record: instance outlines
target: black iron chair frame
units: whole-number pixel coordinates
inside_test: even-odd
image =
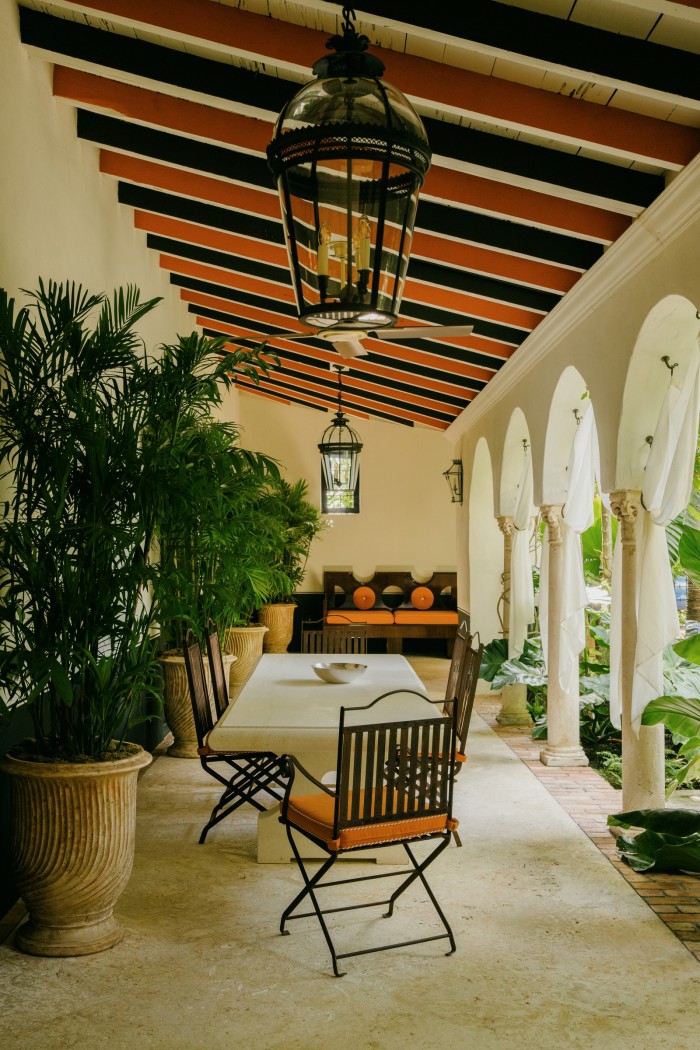
[[[289,779],[279,819],[285,825],[290,845],[305,885],[282,914],[279,932],[288,935],[287,921],[315,916],[318,920],[331,956],[334,975],[340,977],[346,974],[338,968],[338,960],[444,939],[449,941],[449,956],[457,950],[454,935],[446,917],[425,876],[425,872],[449,844],[452,834],[453,765],[456,724],[456,703],[449,714],[404,722],[389,722],[349,727],[345,724],[346,713],[367,710],[380,701],[399,693],[411,693],[435,706],[435,701],[413,690],[391,690],[363,708],[341,708],[336,791],[314,777],[291,755],[285,756]],[[392,918],[396,902],[417,879],[421,882],[444,928],[443,933],[344,952],[337,952],[325,919],[326,915],[372,907],[389,907],[382,917]],[[400,823],[413,816],[446,815],[446,829],[401,835],[383,841],[331,849],[325,839],[293,824],[288,818],[288,808],[296,770],[334,800],[333,839],[344,829],[376,823]],[[412,867],[375,874],[322,881],[340,855],[397,844],[403,846]],[[403,880],[390,896],[381,900],[322,909],[316,890],[387,878],[398,878]],[[313,875],[309,875],[292,832],[299,832],[327,853],[328,857]],[[420,862],[408,843],[437,840],[437,846]],[[386,792],[379,801],[377,790],[380,780],[392,787],[391,798],[396,801],[386,810]],[[433,757],[430,765],[419,760],[419,750],[424,746]],[[313,905],[313,911],[296,912],[307,896]],[[357,785],[362,779],[364,783],[361,815]],[[359,734],[366,738],[361,746],[350,740]]]
[[[210,748],[206,739],[213,725],[201,648],[196,641],[184,648],[185,664],[198,743],[198,752],[202,768],[224,787],[224,791],[213,808],[209,819],[202,829],[199,840],[200,845],[205,842],[209,830],[247,802],[262,813],[267,809],[255,796],[264,790],[277,801],[282,801],[285,784],[279,756],[271,752],[239,751],[223,751]],[[223,765],[228,766],[227,775],[223,775],[216,767]]]

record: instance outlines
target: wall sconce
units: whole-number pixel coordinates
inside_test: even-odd
[[[454,459],[451,466],[443,475],[446,479],[450,490],[452,502],[462,504],[463,500],[463,469],[461,459]]]

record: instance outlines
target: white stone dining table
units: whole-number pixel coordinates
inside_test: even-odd
[[[257,750],[293,755],[317,779],[336,769],[340,708],[366,705],[390,690],[413,690],[428,695],[420,679],[403,656],[388,654],[365,654],[349,659],[339,654],[263,654],[247,683],[231,694],[229,706],[208,736],[211,748],[226,750]],[[285,828],[279,822],[279,809],[277,805],[259,815],[257,859],[261,863],[286,863],[292,858]],[[388,702],[354,717],[363,722],[419,718],[427,716],[425,702],[411,693],[399,693]],[[323,662],[356,662],[366,665],[366,670],[355,680],[346,684],[329,684],[320,680],[313,671],[313,664]],[[398,848],[374,854],[363,850],[363,859],[380,859],[385,863],[402,863],[404,852]],[[294,791],[306,791],[304,779],[297,774]],[[310,844],[306,856],[324,855]],[[307,782],[309,791],[319,790]]]

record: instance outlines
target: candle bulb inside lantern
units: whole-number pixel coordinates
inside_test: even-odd
[[[370,260],[371,230],[368,216],[363,214],[358,223],[356,238],[356,245],[357,267],[358,271],[370,270]]]
[[[329,245],[331,241],[331,231],[328,222],[322,222],[318,232],[317,267],[317,272],[319,276],[328,276],[328,263]]]

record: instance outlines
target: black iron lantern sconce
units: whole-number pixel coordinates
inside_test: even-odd
[[[338,408],[332,422],[326,429],[318,446],[321,456],[325,484],[328,492],[354,492],[357,482],[359,467],[359,455],[363,446],[358,434],[350,427],[341,405],[342,392],[341,367],[338,367]]]
[[[463,469],[461,459],[454,459],[451,466],[443,475],[446,479],[450,490],[452,503],[463,503]]]
[[[338,324],[359,330],[394,325],[398,315],[408,263],[419,191],[432,159],[423,123],[406,98],[390,84],[380,82],[385,66],[377,57],[367,54],[368,38],[358,35],[350,19],[356,16],[350,7],[343,7],[342,35],[333,36],[326,45],[336,52],[320,58],[312,68],[316,79],[306,84],[285,106],[277,121],[274,136],[266,154],[279,191],[291,271],[300,320],[320,330]]]

